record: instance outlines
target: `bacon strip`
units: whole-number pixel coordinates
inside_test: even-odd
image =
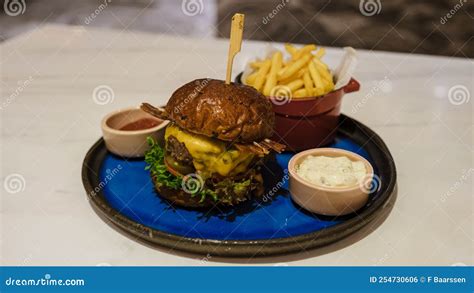
[[[269,153],[269,149],[265,146],[254,141],[253,144],[259,148],[264,155],[270,154]]]
[[[253,144],[234,144],[235,147],[239,150],[245,152],[249,152],[262,156],[266,155],[272,150],[276,151],[276,152],[280,153],[284,150],[286,146],[282,144],[276,142],[269,139],[265,139],[260,142],[253,142]]]
[[[165,109],[159,107],[155,107],[148,103],[142,103],[140,107],[141,109],[151,115],[164,120],[168,120],[169,119],[168,114],[165,110]]]
[[[263,144],[269,148],[279,153],[280,153],[286,149],[286,145],[279,143],[269,139],[265,139],[260,143]]]
[[[264,150],[263,149],[252,144],[234,144],[234,145],[239,151],[248,153],[252,153],[260,156],[264,156],[265,154]]]

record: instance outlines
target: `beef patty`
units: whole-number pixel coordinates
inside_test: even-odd
[[[175,161],[184,166],[193,167],[193,159],[191,155],[186,147],[184,143],[180,142],[177,138],[172,135],[170,135],[167,140],[165,149],[167,154],[168,155],[175,160]]]

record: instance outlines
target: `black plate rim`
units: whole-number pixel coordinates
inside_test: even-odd
[[[251,240],[218,240],[193,238],[172,234],[151,228],[138,223],[128,218],[109,206],[102,191],[94,192],[94,186],[99,186],[92,181],[98,181],[98,174],[103,159],[107,153],[103,138],[99,139],[89,150],[84,159],[82,167],[82,180],[89,200],[95,210],[123,231],[140,238],[150,244],[165,248],[194,254],[205,255],[209,254],[222,257],[257,257],[295,253],[305,250],[309,250],[328,245],[338,241],[352,234],[368,224],[382,214],[390,199],[394,196],[396,184],[396,169],[394,161],[385,143],[373,130],[361,123],[341,113],[339,126],[345,123],[353,123],[364,135],[369,137],[369,143],[374,144],[385,157],[386,166],[389,176],[383,181],[387,184],[385,190],[373,204],[366,208],[357,216],[325,229],[314,232],[286,238]],[[346,135],[343,130],[337,129]]]

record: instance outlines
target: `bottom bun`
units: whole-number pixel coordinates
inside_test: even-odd
[[[191,197],[191,194],[188,193],[181,189],[178,190],[166,187],[167,186],[159,186],[155,183],[155,187],[158,192],[158,195],[162,198],[170,202],[170,204],[174,206],[178,206],[188,208],[211,208],[217,204],[211,199],[205,199],[200,203],[201,199],[199,196]]]
[[[171,188],[161,185],[157,184],[155,178],[152,177],[154,185],[160,197],[168,201],[171,205],[176,206],[187,208],[198,209],[209,209],[215,206],[232,206],[238,204],[247,200],[253,196],[257,197],[261,197],[263,194],[263,181],[259,181],[257,188],[250,191],[248,196],[243,198],[233,198],[231,202],[228,201],[224,202],[207,197],[201,201],[201,197],[199,195],[193,196],[181,189],[175,189]],[[261,174],[257,176],[261,179]]]

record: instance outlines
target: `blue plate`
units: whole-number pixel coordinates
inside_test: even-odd
[[[96,190],[92,199],[100,198],[101,202],[96,205],[107,217],[122,228],[149,241],[162,245],[192,252],[221,254],[238,256],[256,253],[257,249],[250,249],[253,243],[264,245],[280,242],[283,246],[280,252],[268,252],[263,254],[290,252],[294,250],[282,244],[297,240],[304,242],[308,236],[320,236],[322,232],[332,230],[338,235],[347,231],[336,229],[344,224],[373,219],[365,214],[375,202],[386,201],[394,189],[387,184],[392,184],[395,174],[395,167],[388,150],[384,151],[381,147],[386,148],[383,142],[376,153],[371,148],[378,136],[368,140],[361,140],[359,136],[364,136],[369,133],[357,132],[359,135],[349,135],[341,129],[331,147],[340,148],[354,152],[368,159],[374,167],[377,176],[384,179],[381,188],[370,195],[369,203],[357,213],[341,217],[330,217],[313,214],[303,210],[292,201],[288,189],[287,165],[293,153],[278,154],[262,168],[265,183],[266,193],[263,200],[250,200],[235,207],[225,209],[217,207],[209,211],[192,210],[171,206],[167,201],[160,198],[154,187],[148,171],[145,170],[146,163],[142,160],[127,160],[111,154],[104,150],[103,142],[99,142],[92,150],[95,160],[87,162],[86,177],[91,177],[89,169],[97,169],[92,176],[95,183],[85,181],[86,191]],[[379,173],[381,165],[394,165],[389,177],[386,172]],[[222,246],[231,248],[229,253],[221,253],[210,250],[214,244],[219,244],[219,251],[225,251]],[[277,192],[270,193],[275,186],[281,186]],[[348,117],[352,123],[358,123]],[[97,186],[101,187],[97,193]]]

